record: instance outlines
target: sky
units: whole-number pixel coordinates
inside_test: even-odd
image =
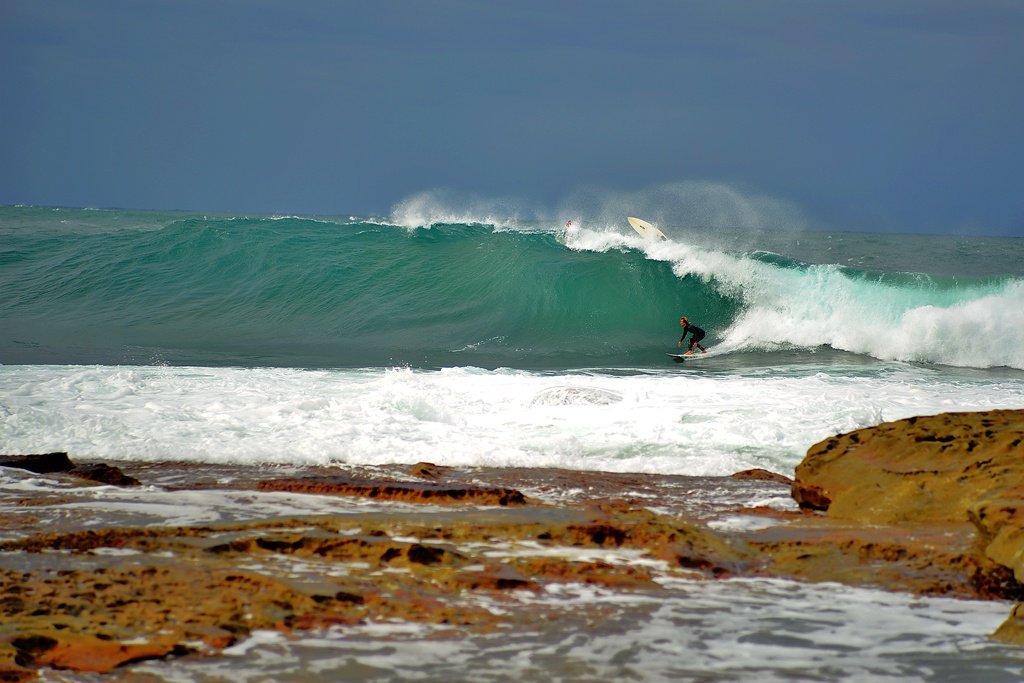
[[[416,196],[450,197],[542,216],[591,198],[614,196],[681,203],[700,217],[701,205],[730,197],[777,219],[826,229],[1024,236],[1024,2],[1013,0],[365,0],[0,0],[0,203],[324,215],[387,216]]]

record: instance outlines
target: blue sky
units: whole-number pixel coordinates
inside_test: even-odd
[[[714,187],[798,214],[809,225],[848,230],[1024,235],[1024,4],[1018,0],[698,0],[647,1],[289,0],[1,0],[0,5],[0,204],[20,204],[346,215],[385,215],[410,196],[433,191],[552,214],[583,196],[671,197],[676,188]]]

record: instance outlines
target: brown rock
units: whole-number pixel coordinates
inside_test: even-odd
[[[0,569],[0,594],[9,597],[0,603],[0,642],[16,649],[15,663],[26,668],[50,667],[102,672],[129,661],[189,652],[198,639],[210,648],[220,648],[258,628],[286,629],[296,618],[308,616],[313,628],[351,618],[360,605],[350,600],[318,599],[295,590],[284,582],[255,573],[190,562],[181,564],[22,572]]]
[[[19,652],[15,647],[8,642],[0,642],[0,682],[5,683],[18,683],[31,680],[37,677],[38,673],[36,669],[26,667],[18,663]]]
[[[69,458],[67,452],[55,452],[44,454],[16,455],[0,455],[0,467],[7,467],[27,470],[39,474],[44,474],[58,472],[66,472],[74,468],[74,464]]]
[[[183,527],[91,528],[8,538],[0,543],[0,551],[18,551],[18,570],[0,567],[0,681],[48,666],[98,671],[137,658],[217,651],[247,637],[254,629],[305,630],[345,624],[399,621],[459,625],[467,633],[531,623],[542,617],[538,601],[524,601],[511,590],[547,591],[559,583],[593,584],[612,591],[660,591],[666,577],[715,579],[733,576],[757,576],[866,585],[921,594],[1006,599],[1021,590],[1009,568],[1020,554],[1020,489],[1010,485],[965,506],[959,521],[859,521],[834,514],[857,481],[845,482],[846,471],[800,483],[801,491],[818,491],[830,513],[733,508],[733,501],[687,506],[698,487],[775,490],[779,484],[731,483],[727,480],[553,471],[443,468],[444,486],[433,482],[407,483],[409,468],[358,470],[345,479],[333,468],[307,470],[324,476],[258,482],[262,472],[256,469],[238,488],[369,496],[382,500],[449,504],[443,509],[410,512],[407,506],[376,505],[338,515],[309,515]],[[995,635],[1008,642],[1024,641],[1024,607]],[[514,487],[552,493],[550,504],[508,505],[525,499]],[[979,462],[966,481],[1001,475],[1005,468],[985,473],[991,463]],[[844,454],[833,459],[858,461],[865,434]],[[573,604],[574,608],[601,619],[602,606]],[[877,465],[858,463],[863,478]],[[61,550],[59,569],[51,561],[53,550]],[[573,498],[559,493],[582,489],[586,494]],[[473,591],[487,592],[485,601],[466,595]],[[160,481],[160,473],[147,471],[146,481]],[[120,548],[122,553],[95,552],[103,548]],[[847,485],[833,488],[831,475]],[[557,615],[557,603],[542,607]]]
[[[525,557],[514,559],[513,564],[523,575],[543,578],[550,581],[575,582],[597,585],[618,589],[640,589],[649,590],[657,587],[649,570],[631,566],[618,566],[600,561],[577,561],[546,557]]]
[[[682,543],[664,546],[658,549],[654,556],[669,562],[673,566],[689,572],[693,572],[711,578],[724,578],[752,573],[753,564],[750,557],[739,559],[732,553],[725,555],[708,551],[692,543]]]
[[[27,665],[35,667],[49,666],[54,668],[93,672],[106,672],[126,662],[164,657],[175,650],[174,639],[163,636],[144,643],[135,642],[127,643],[95,637],[90,635],[70,635],[53,632],[53,636],[34,633],[20,635],[11,641]]]
[[[772,472],[764,469],[756,468],[734,473],[731,478],[742,480],[769,481],[792,486],[793,480],[783,475]]]
[[[1024,604],[1018,603],[1013,609],[1006,620],[991,636],[993,639],[1012,644],[1019,645],[1024,645]]]
[[[1018,597],[1024,577],[1024,410],[995,410],[976,413],[953,413],[895,421],[831,438],[813,446],[797,469],[792,497],[803,507],[827,509],[830,518],[878,524],[939,523],[972,522],[977,534],[976,546],[984,550],[981,559],[974,550],[935,566],[956,567],[968,573],[967,579],[983,596]],[[996,639],[1024,644],[1024,609],[1019,603],[1005,624],[994,635]]]
[[[82,465],[76,466],[66,472],[78,477],[106,484],[125,487],[126,486],[136,486],[142,484],[139,480],[125,474],[120,468],[100,463]]]
[[[414,465],[410,468],[409,473],[413,476],[430,480],[437,480],[441,475],[441,468],[432,463],[422,462]]]
[[[517,571],[505,565],[491,565],[479,571],[462,571],[455,574],[449,582],[463,589],[500,591],[513,590],[523,590],[540,591],[541,587],[538,583]]]
[[[71,461],[66,452],[55,452],[44,454],[18,455],[0,455],[0,467],[7,467],[27,470],[39,474],[65,473],[85,479],[118,486],[135,486],[141,484],[138,480],[123,473],[120,468],[101,463],[81,465],[76,465]]]
[[[439,504],[507,505],[524,505],[526,501],[522,493],[513,489],[448,486],[428,484],[376,483],[363,483],[340,479],[319,478],[315,479],[286,479],[259,481],[258,489],[268,491],[286,491],[307,493],[361,496],[386,500]]]
[[[202,624],[190,624],[185,627],[185,636],[192,638],[197,638],[201,640],[210,648],[216,650],[222,649],[228,647],[236,642],[236,634],[222,627]]]
[[[868,526],[820,517],[811,517],[788,524],[770,528],[748,535],[748,544],[760,553],[761,564],[756,573],[769,576],[782,576],[810,581],[836,581],[852,585],[870,585],[922,595],[941,595],[977,599],[1016,599],[1022,590],[1010,570],[987,557],[979,551],[977,530],[969,523],[909,523]]]
[[[979,531],[984,542],[986,555],[997,562],[1013,569],[1018,581],[1024,582],[1024,492],[1020,489],[1008,489],[998,496],[973,505],[968,511],[969,517]]]
[[[996,410],[982,413],[954,413],[900,420],[830,438],[813,446],[797,469],[792,496],[803,505],[828,509],[830,517],[874,523],[888,523],[906,521],[966,521],[969,509],[1024,485],[1024,410]]]
[[[824,490],[817,486],[804,482],[799,483],[799,485],[795,482],[792,488],[792,496],[794,500],[800,508],[809,511],[827,511],[831,505],[831,499]]]

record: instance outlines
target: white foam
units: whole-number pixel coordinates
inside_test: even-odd
[[[972,380],[896,364],[862,377],[827,370],[793,377],[766,370],[745,374],[663,372],[622,376],[608,373],[564,374],[466,368],[420,371],[405,369],[342,371],[270,369],[142,367],[0,366],[0,441],[9,453],[68,451],[73,458],[148,461],[180,460],[211,463],[380,464],[428,461],[441,465],[555,467],[590,470],[722,476],[755,466],[785,473],[792,470],[812,444],[833,434],[908,416],[962,410],[1018,407],[1024,404],[1024,379]]]
[[[727,344],[736,347],[762,347],[780,342],[805,347],[825,345],[886,360],[918,361],[964,367],[1024,367],[1024,281],[1008,281],[994,290],[988,285],[940,294],[853,280],[834,267],[818,266],[798,275],[777,269],[769,276],[745,281],[742,287],[747,308],[725,334]],[[941,298],[948,300],[942,303],[931,303]]]
[[[722,294],[743,303],[743,311],[729,328],[720,332],[719,349],[769,349],[784,345],[812,348],[824,345],[885,360],[917,361],[975,368],[1001,367],[1024,368],[1024,280],[1007,278],[1002,284],[982,283],[942,289],[923,275],[919,283],[894,285],[874,279],[861,279],[836,265],[810,265],[803,269],[782,267],[745,256],[695,246],[679,241],[653,241],[609,228],[567,231],[565,237],[568,248],[601,252],[613,249],[630,248],[644,251],[651,259],[669,262],[678,278],[695,277]]]

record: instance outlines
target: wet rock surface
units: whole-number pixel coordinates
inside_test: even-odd
[[[72,476],[93,481],[100,483],[118,486],[135,486],[140,484],[139,480],[124,474],[120,468],[102,463],[94,463],[83,465],[75,465],[71,460],[66,452],[55,452],[44,454],[16,455],[0,455],[0,467],[21,469],[39,474],[66,473]]]
[[[967,521],[968,513],[982,501],[994,501],[1006,497],[1019,500],[1024,472],[1024,410],[998,410],[981,413],[953,413],[905,419],[832,437],[812,446],[802,463],[797,467],[792,497],[802,506],[827,511],[831,517],[867,522]]]
[[[210,523],[154,524],[66,503],[76,493],[97,483],[78,479],[51,490],[25,485],[2,501],[0,520],[0,680],[29,680],[45,667],[102,672],[141,659],[212,655],[262,629],[291,632],[378,621],[452,624],[481,633],[537,619],[537,613],[510,597],[518,591],[540,592],[565,583],[589,584],[613,591],[658,592],[667,580],[720,581],[735,577],[766,577],[872,586],[915,594],[1016,600],[1021,592],[1024,492],[1023,410],[917,418],[838,436],[812,448],[793,479],[755,470],[733,477],[687,477],[523,469],[437,467],[429,463],[391,467],[253,468],[162,463],[124,465],[123,477],[140,482],[121,496],[224,496],[226,513]],[[1024,642],[1024,611],[1018,606],[994,636],[1008,642]],[[40,477],[66,477],[66,468]],[[313,500],[305,514],[293,511]]]
[[[1024,580],[1024,410],[995,410],[975,413],[952,413],[910,418],[844,434],[823,441],[811,447],[804,461],[797,467],[792,496],[803,508],[826,511],[830,519],[905,530],[929,526],[943,530],[970,525],[974,548],[955,557],[959,564],[976,564],[971,581],[975,585],[1011,586]],[[1024,644],[1018,606],[995,637],[1005,641]]]
[[[382,484],[357,481],[350,478],[319,478],[266,480],[259,482],[258,489],[265,491],[286,491],[306,493],[361,496],[375,499],[440,504],[457,503],[472,503],[482,505],[521,505],[526,503],[524,496],[514,489],[449,486],[413,483],[394,483]]]

